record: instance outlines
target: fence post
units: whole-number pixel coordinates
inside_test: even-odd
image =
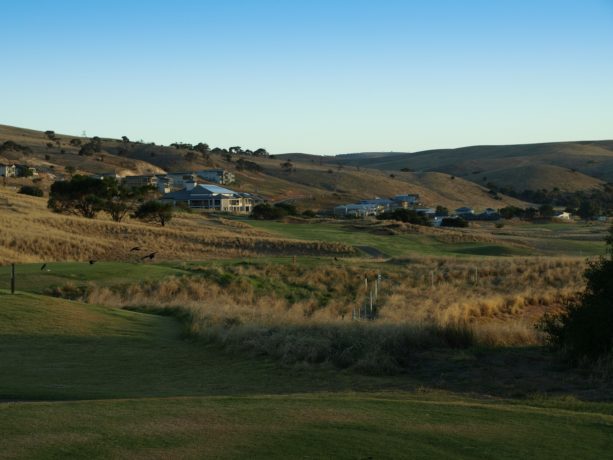
[[[11,265],[11,284],[10,282],[11,290],[11,294],[14,294],[15,292],[15,265],[13,262]]]

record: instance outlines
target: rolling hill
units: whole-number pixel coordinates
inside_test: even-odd
[[[379,152],[338,155],[326,160],[332,163],[391,171],[398,171],[404,168],[414,171],[425,172],[434,171],[456,176],[480,184],[493,183],[499,187],[511,187],[517,191],[556,188],[567,191],[587,190],[599,187],[605,183],[613,181],[613,140],[595,141],[563,142],[534,144],[489,146],[475,146],[452,149],[433,150],[411,153]]]
[[[120,175],[146,174],[197,170],[209,167],[220,167],[234,172],[238,181],[231,187],[240,191],[256,193],[272,201],[293,199],[301,209],[327,210],[336,205],[349,203],[364,199],[410,193],[419,194],[423,203],[429,206],[443,205],[451,209],[467,205],[482,209],[488,207],[499,208],[507,205],[528,206],[525,202],[502,195],[496,200],[483,185],[444,173],[429,171],[414,173],[396,171],[391,174],[374,167],[368,169],[357,164],[351,166],[331,165],[332,158],[297,154],[288,168],[286,156],[230,156],[223,154],[204,155],[185,149],[125,140],[101,138],[99,151],[88,155],[79,155],[81,147],[92,139],[24,129],[0,125],[0,161],[28,164],[43,172],[40,183],[45,189],[57,176],[66,175],[68,167],[75,168],[77,172],[87,174],[115,172]],[[1,148],[8,141],[17,144],[18,148]],[[251,163],[249,167],[240,166],[239,158]]]

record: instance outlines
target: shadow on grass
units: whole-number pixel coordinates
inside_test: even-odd
[[[328,364],[283,366],[266,358],[225,352],[218,346],[179,338],[178,328],[175,336],[161,337],[10,335],[0,335],[0,365],[3,378],[0,382],[0,400],[65,400],[222,395],[286,394],[349,391],[414,391],[420,389],[444,390],[479,397],[527,398],[539,394],[574,397],[581,400],[603,401],[612,399],[611,387],[558,365],[550,355],[540,348],[470,349],[457,350],[443,349],[423,350],[412,355],[412,363],[404,373],[391,376],[375,376],[361,375],[349,370],[341,371]]]

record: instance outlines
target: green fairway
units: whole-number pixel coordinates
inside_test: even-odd
[[[352,228],[347,222],[303,223],[289,223],[270,221],[249,220],[248,223],[259,229],[287,238],[340,242],[358,247],[371,247],[390,257],[417,255],[443,256],[460,255],[489,256],[527,256],[531,255],[580,256],[601,255],[604,251],[604,238],[605,226],[588,226],[565,224],[525,224],[513,226],[511,231],[498,232],[503,235],[512,235],[490,242],[453,243],[441,241],[437,236],[428,234],[414,234],[380,235],[361,229]]]
[[[92,265],[86,262],[61,262],[59,263],[48,263],[43,271],[41,270],[42,264],[16,264],[16,289],[29,292],[40,293],[53,286],[64,285],[68,283],[72,283],[77,286],[86,284],[90,282],[103,280],[108,285],[145,280],[154,280],[163,278],[167,276],[185,273],[180,269],[168,264],[161,264],[114,262],[98,262]],[[10,265],[0,266],[0,289],[8,289],[10,284]]]
[[[493,397],[485,398],[424,389],[412,376],[372,377],[337,371],[327,367],[285,368],[259,357],[228,355],[216,347],[183,339],[179,323],[174,318],[155,316],[23,293],[12,295],[0,290],[0,456],[8,458],[215,458],[402,458],[487,458],[554,457],[603,458],[613,447],[613,404],[543,398],[515,401]]]
[[[358,247],[372,247],[387,256],[394,257],[420,254],[434,256],[443,255],[528,255],[529,253],[525,248],[515,247],[509,244],[473,243],[446,243],[439,241],[432,235],[413,234],[399,235],[380,235],[361,230],[350,229],[345,222],[325,223],[309,223],[299,224],[270,221],[254,221],[248,222],[255,227],[286,238],[340,242]]]

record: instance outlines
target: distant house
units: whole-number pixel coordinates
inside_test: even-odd
[[[413,210],[419,214],[422,214],[428,217],[434,217],[436,214],[436,209],[434,208],[416,208]]]
[[[397,195],[392,198],[393,201],[398,204],[398,207],[407,208],[407,207],[417,205],[419,202],[419,194],[407,194],[405,195]]]
[[[376,209],[377,214],[391,209],[396,207],[396,204],[392,199],[378,198],[371,199],[361,200],[356,204],[372,207]]]
[[[561,220],[567,220],[567,221],[571,220],[572,216],[569,212],[563,211],[557,211],[553,214],[552,218],[554,219]]]
[[[16,165],[14,165],[4,164],[0,163],[0,177],[15,177],[17,174],[17,170]]]
[[[118,182],[122,180],[123,178],[123,176],[121,176],[114,172],[109,172],[111,173],[103,173],[92,176],[101,180],[105,178],[112,178],[118,181]]]
[[[161,202],[169,202],[176,206],[181,205],[186,206],[191,209],[227,212],[239,214],[246,214],[251,212],[255,203],[260,200],[252,194],[237,192],[215,185],[198,184],[195,182],[187,182],[185,188],[178,191],[167,193],[161,197]]]
[[[475,213],[473,209],[469,207],[460,207],[455,210],[455,214],[462,217],[469,215],[473,215]]]
[[[357,218],[363,218],[369,216],[376,216],[378,213],[378,205],[374,204],[362,203],[356,204],[349,204],[337,206],[334,209],[334,213],[335,217],[348,218],[346,217]]]
[[[221,184],[231,184],[235,182],[235,178],[234,174],[230,172],[220,168],[213,169],[198,170],[195,174],[200,178],[206,181]]]
[[[167,180],[167,183],[173,191],[181,189],[186,187],[188,183],[196,182],[196,174],[192,172],[175,172],[165,174],[157,175],[158,180],[164,178]]]
[[[442,221],[446,216],[436,216],[432,217],[431,223],[433,227],[440,227],[442,223]]]
[[[124,186],[128,188],[135,188],[151,186],[156,188],[158,183],[158,178],[153,175],[134,175],[132,176],[125,176],[123,180]]]

